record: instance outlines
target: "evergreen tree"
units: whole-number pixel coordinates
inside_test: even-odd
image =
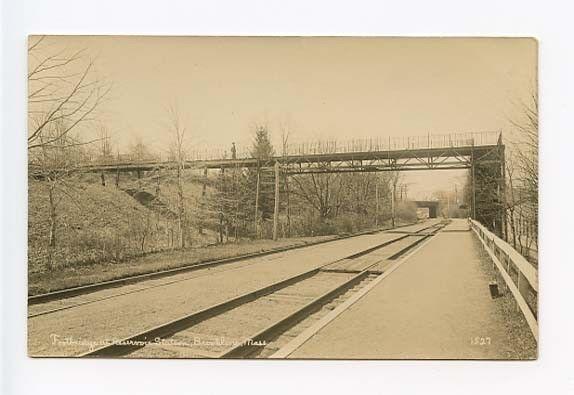
[[[274,208],[274,173],[270,165],[275,152],[270,141],[268,129],[263,126],[258,126],[255,130],[255,134],[251,151],[252,157],[258,159],[258,165],[254,168],[243,170],[239,168],[232,168],[220,173],[215,184],[215,193],[209,209],[216,218],[216,228],[220,232],[220,240],[226,235],[233,237],[240,237],[250,233],[256,236],[263,234],[266,236],[266,221],[272,220]],[[258,185],[259,183],[259,194],[256,200]],[[257,230],[254,228],[257,217]]]
[[[255,136],[252,147],[251,152],[252,157],[258,159],[258,167],[248,170],[247,179],[250,201],[249,206],[252,211],[254,221],[257,216],[258,228],[257,232],[262,233],[267,233],[265,222],[273,219],[274,205],[274,174],[271,161],[274,155],[274,150],[270,140],[268,127],[264,126],[258,126],[255,131]],[[254,211],[257,205],[257,212]]]
[[[262,162],[266,161],[270,159],[274,156],[274,150],[269,137],[269,132],[266,126],[258,126],[255,131],[255,138],[253,142],[251,153],[252,157],[258,159]]]

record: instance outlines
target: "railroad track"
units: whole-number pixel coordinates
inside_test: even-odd
[[[238,296],[122,339],[117,340],[80,355],[84,357],[178,358],[264,358],[272,355],[299,333],[329,312],[341,305],[382,276],[388,266],[440,230],[441,224],[435,224],[427,228],[427,232],[419,234],[408,234],[344,258],[261,288]]]
[[[218,273],[242,268],[241,264],[250,258],[261,257],[293,249],[320,244],[327,241],[320,241],[299,246],[284,248],[232,258],[228,258],[205,263],[141,275],[134,276],[122,279],[92,284],[29,297],[28,302],[29,308],[28,319],[33,318],[114,298],[144,291],[159,287],[167,286],[172,284]],[[340,237],[329,241],[333,241],[341,239],[376,233],[380,231],[366,231],[344,237]],[[435,228],[439,224],[433,224],[409,233],[420,233]],[[90,296],[93,292],[107,290],[104,294],[94,297]],[[168,278],[187,273],[191,275],[182,278],[172,279]],[[383,243],[372,248],[377,248],[387,243]],[[238,265],[227,266],[230,263],[237,263]],[[138,285],[145,281],[146,285]],[[29,307],[39,305],[35,308]],[[253,264],[256,262],[246,263]]]

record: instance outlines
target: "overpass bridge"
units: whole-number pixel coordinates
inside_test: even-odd
[[[283,173],[291,177],[310,174],[347,173],[361,172],[453,170],[468,169],[470,173],[472,186],[471,217],[479,221],[501,236],[504,228],[503,201],[505,182],[505,149],[501,132],[482,132],[480,133],[459,133],[444,135],[432,135],[394,139],[383,139],[354,140],[344,143],[333,141],[322,141],[289,146],[285,155],[262,158],[252,158],[246,153],[235,158],[223,158],[220,153],[199,155],[191,152],[192,159],[179,164],[173,161],[150,160],[146,161],[108,159],[107,161],[84,164],[77,167],[73,171],[101,173],[103,180],[106,173],[115,173],[118,184],[121,173],[136,173],[139,178],[146,172],[168,171],[179,167],[203,170],[206,182],[208,171],[218,170],[222,172],[228,169],[256,169],[258,173],[264,169],[275,169],[276,201],[280,199],[278,186]],[[34,177],[42,172],[30,165],[29,174]],[[276,203],[276,217],[278,208]]]
[[[418,208],[428,208],[429,212],[429,218],[437,218],[438,213],[438,209],[440,202],[438,201],[412,201],[416,206]]]
[[[441,138],[432,137],[407,139],[401,143],[390,140],[386,143],[369,140],[354,140],[348,144],[337,144],[333,142],[319,142],[312,144],[304,144],[289,148],[287,154],[263,159],[254,158],[246,155],[240,158],[228,158],[205,154],[202,159],[197,153],[190,153],[194,159],[184,161],[183,167],[194,169],[220,169],[273,167],[278,162],[282,170],[290,175],[316,173],[362,172],[457,169],[467,169],[478,163],[484,165],[499,164],[504,150],[501,132],[478,133],[445,135]],[[178,163],[171,161],[153,160],[130,160],[109,158],[104,161],[97,161],[79,166],[78,171],[91,172],[117,172],[152,171],[159,169],[169,169],[177,167]]]

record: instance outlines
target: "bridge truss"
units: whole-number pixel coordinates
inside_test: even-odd
[[[277,156],[263,160],[252,158],[193,160],[185,161],[184,168],[203,169],[206,176],[209,169],[216,170],[254,168],[260,170],[267,168],[274,168],[276,184],[282,174],[293,176],[313,174],[395,171],[446,170],[469,169],[472,183],[472,199],[471,216],[501,236],[505,228],[504,223],[505,147],[502,141],[502,134],[498,133],[495,141],[491,135],[480,134],[480,140],[473,135],[462,138],[441,138],[437,145],[437,139],[429,137],[426,144],[414,139],[407,142],[406,146],[398,147],[389,143],[384,150],[379,144],[369,145],[369,149],[353,151],[353,148],[366,148],[366,144],[352,146],[342,152],[318,153],[299,150],[299,154]],[[139,176],[143,172],[175,169],[178,163],[166,161],[129,162],[99,163],[80,166],[75,171],[101,173],[114,172],[119,180],[120,172],[135,172]],[[30,168],[29,173],[34,176],[34,169]],[[482,140],[483,144],[474,144]],[[325,152],[331,150],[326,146]],[[277,195],[280,189],[276,186]],[[416,145],[411,141],[417,141]]]

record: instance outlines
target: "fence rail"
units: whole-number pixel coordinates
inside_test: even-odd
[[[521,311],[525,318],[536,341],[538,342],[537,303],[538,299],[538,270],[531,264],[509,244],[488,230],[481,223],[471,219],[470,224],[472,229],[476,233],[499,272],[505,283],[506,288],[511,292],[517,304],[517,308]]]

